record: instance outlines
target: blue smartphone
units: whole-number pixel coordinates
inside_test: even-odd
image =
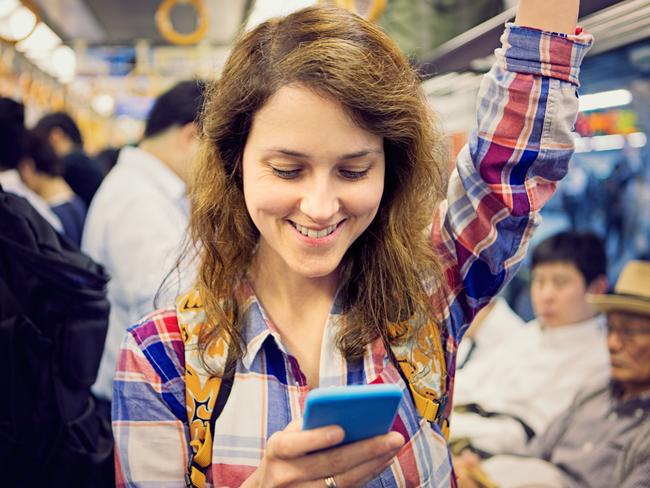
[[[307,430],[332,425],[338,425],[344,429],[345,435],[342,445],[388,433],[395,419],[398,407],[402,397],[402,390],[394,384],[381,384],[379,385],[361,385],[321,388],[313,390],[307,394],[303,423],[303,430]]]

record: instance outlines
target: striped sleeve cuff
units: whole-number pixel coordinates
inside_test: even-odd
[[[514,72],[525,73],[559,79],[579,86],[579,72],[581,63],[593,42],[593,36],[583,32],[571,36],[564,34],[548,32],[507,23],[505,31],[501,39],[503,46],[495,51],[498,61],[504,69]]]

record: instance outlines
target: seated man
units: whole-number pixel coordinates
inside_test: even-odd
[[[605,252],[601,239],[590,233],[564,232],[551,237],[539,244],[532,254],[531,297],[537,319],[512,331],[498,346],[474,359],[456,373],[455,406],[450,425],[452,446],[455,452],[468,446],[487,455],[512,452],[523,448],[536,433],[543,433],[553,418],[566,409],[587,380],[608,377],[608,363],[604,317],[586,301],[587,293],[604,293],[607,289]]]
[[[547,431],[536,439],[518,456],[499,455],[480,463],[476,456],[466,452],[455,462],[460,488],[499,486],[503,488],[511,488],[536,486],[549,487],[633,488],[650,486],[650,261],[632,261],[624,268],[612,295],[589,296],[589,301],[596,307],[607,314],[611,376],[609,380],[579,395],[569,409],[553,422]]]

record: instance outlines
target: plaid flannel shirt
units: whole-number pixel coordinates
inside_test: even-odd
[[[507,24],[500,49],[496,51],[498,61],[482,82],[478,102],[477,127],[459,156],[449,184],[447,198],[433,219],[432,242],[442,260],[448,291],[443,333],[446,376],[439,378],[451,396],[457,346],[473,317],[514,275],[526,251],[530,235],[539,222],[539,210],[552,195],[558,181],[566,174],[573,147],[572,131],[578,108],[577,90],[579,66],[593,39],[588,35],[565,36]],[[164,487],[183,486],[191,452],[185,403],[185,355],[174,309],[156,312],[129,329],[124,340],[115,376],[113,411],[118,486]],[[248,349],[239,363],[231,395],[216,424],[208,485],[237,487],[259,466],[268,437],[302,415],[308,387],[296,359],[289,354],[249,286],[242,284],[243,335]],[[340,310],[336,300],[326,326],[321,353],[319,386],[329,386],[387,382],[397,384],[405,391],[393,429],[402,432],[407,442],[390,467],[368,485],[372,487],[444,487],[456,485],[446,442],[439,429],[420,417],[400,376],[380,342],[369,345],[363,361],[346,362],[333,344]],[[164,356],[173,367],[155,368],[157,359]]]

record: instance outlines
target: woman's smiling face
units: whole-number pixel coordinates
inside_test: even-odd
[[[378,211],[384,187],[385,162],[382,137],[373,134],[355,124],[337,101],[322,96],[302,85],[292,84],[280,88],[255,115],[243,154],[243,184],[246,207],[260,234],[258,255],[262,261],[258,264],[312,278],[325,277],[337,270],[347,249],[368,227]]]

